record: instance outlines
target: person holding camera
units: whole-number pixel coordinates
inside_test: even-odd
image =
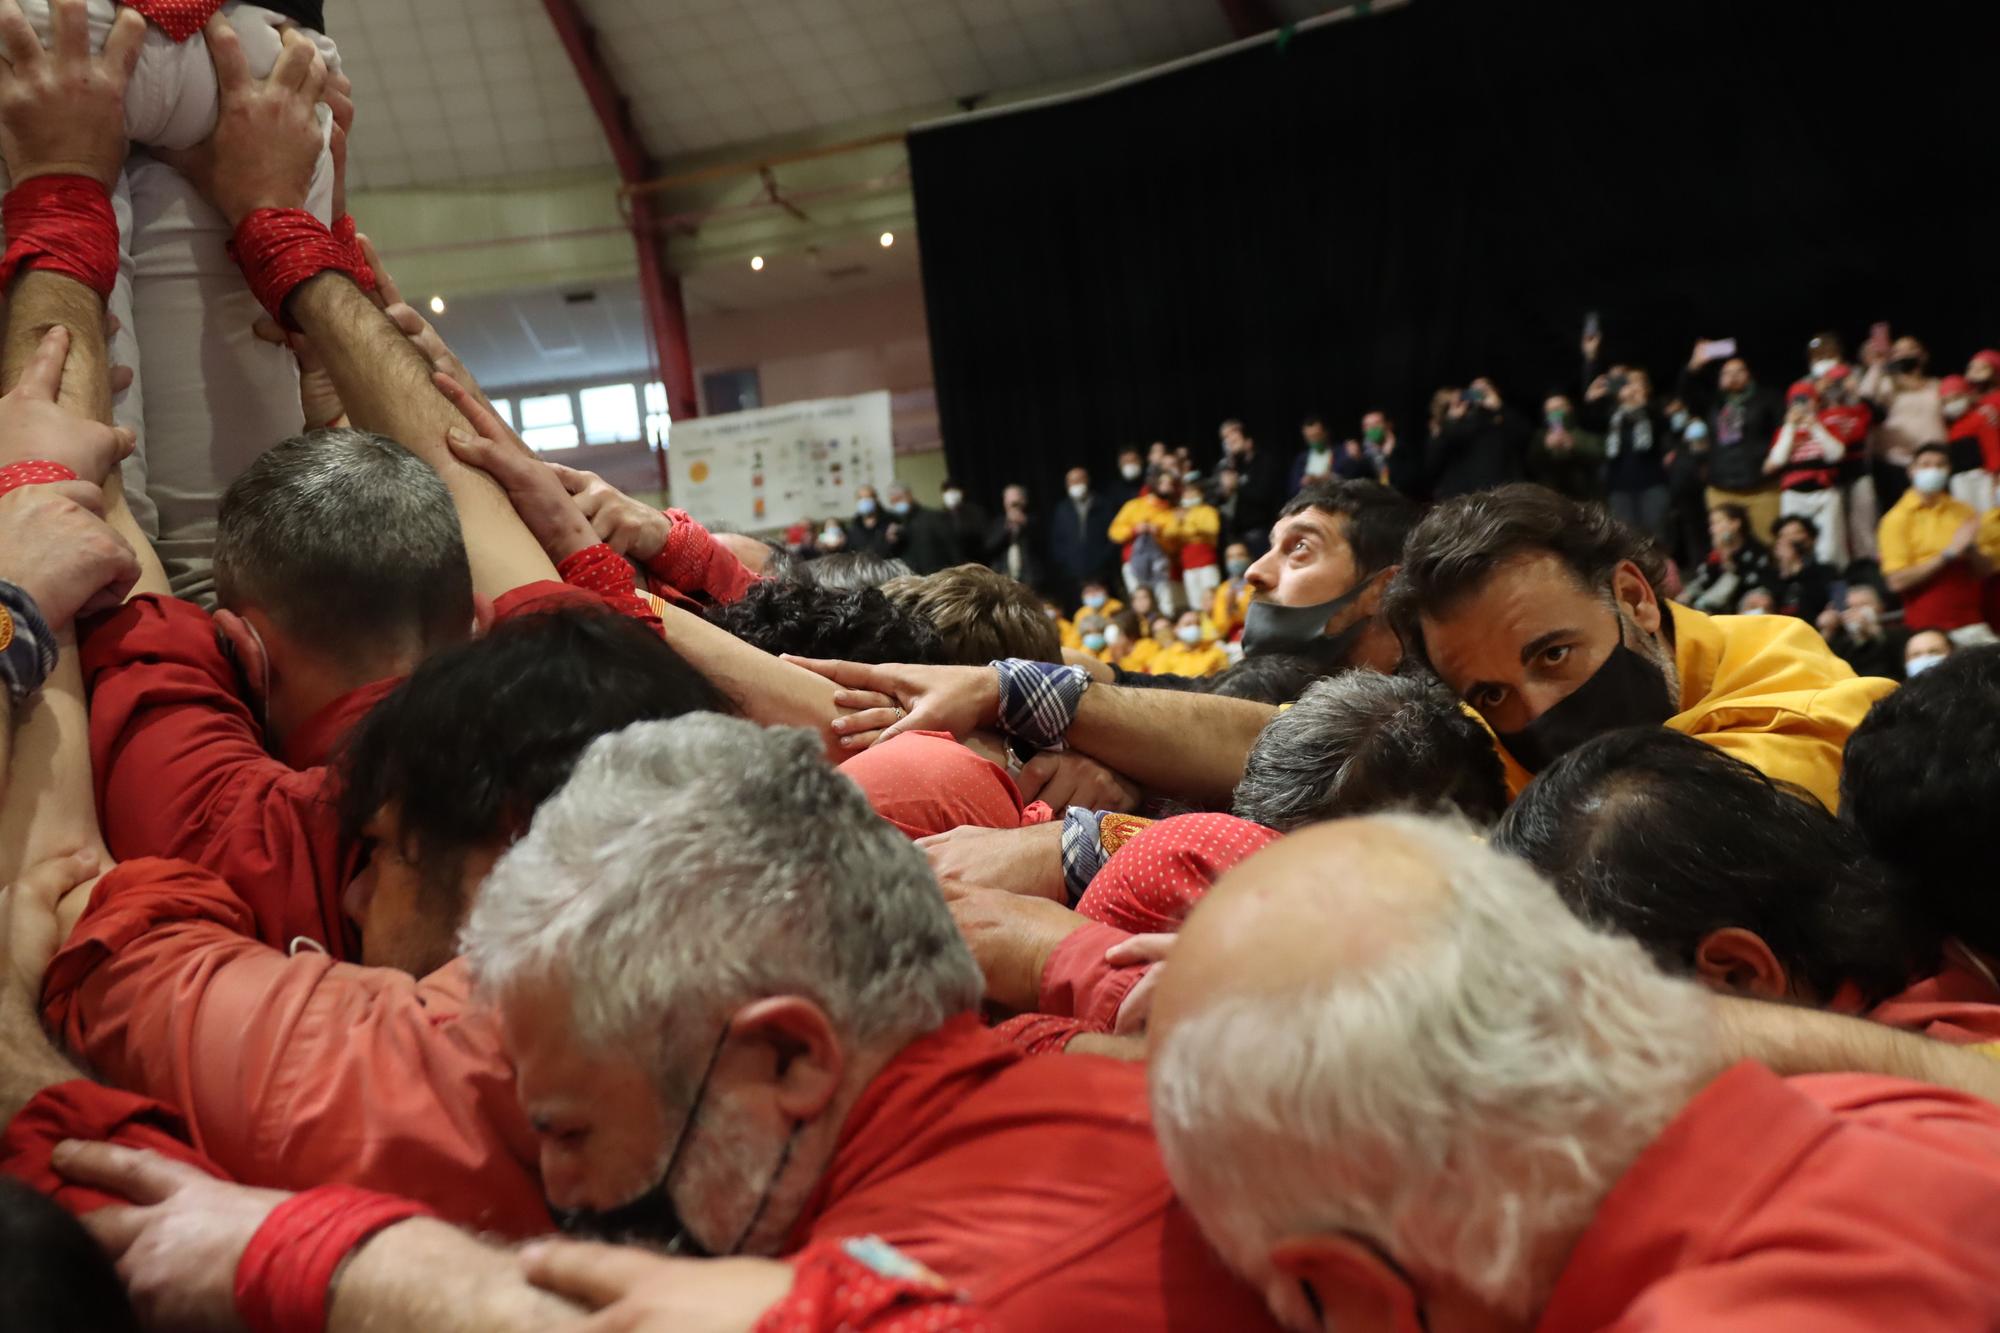
[[[1653,402],[1650,378],[1642,368],[1615,367],[1592,382],[1585,394],[1583,425],[1602,434],[1604,459],[1603,484],[1607,506],[1615,518],[1667,548],[1671,545],[1670,502],[1666,461],[1681,441]]]
[[[1491,379],[1477,378],[1445,407],[1443,420],[1429,444],[1429,468],[1434,498],[1441,500],[1523,480],[1529,430],[1518,414],[1507,408]]]
[[[1708,469],[1706,500],[1710,508],[1729,504],[1740,505],[1749,514],[1752,531],[1759,541],[1770,541],[1780,510],[1780,488],[1777,478],[1766,475],[1764,468],[1769,449],[1785,419],[1785,409],[1776,397],[1757,383],[1746,360],[1733,354],[1734,341],[1701,339],[1680,376],[1675,393],[1695,416],[1706,422],[1705,453]],[[1712,386],[1704,370],[1719,360],[1722,364]]]

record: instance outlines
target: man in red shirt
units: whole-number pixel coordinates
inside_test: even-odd
[[[1194,910],[1159,985],[1152,1036],[1151,1093],[1163,1151],[1179,1192],[1231,1266],[1260,1288],[1288,1326],[1358,1330],[1472,1329],[1949,1330],[1992,1327],[2000,1317],[2000,1108],[1935,1087],[1855,1075],[1784,1079],[1756,1063],[1728,1064],[1716,1009],[1699,988],[1656,971],[1633,941],[1592,932],[1524,864],[1485,848],[1450,825],[1391,815],[1308,829],[1247,862]]]

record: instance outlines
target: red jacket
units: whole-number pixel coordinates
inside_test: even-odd
[[[2000,1043],[2000,992],[1984,974],[1954,961],[1940,973],[1883,1002],[1867,1015],[1872,1021],[1913,1031],[1950,1044],[1973,1045]]]
[[[1826,1075],[1782,1080],[1761,1066],[1744,1062],[1698,1093],[1612,1188],[1572,1252],[1536,1327],[1537,1333],[1651,1333],[1655,1330],[1701,1330],[1705,1333],[1920,1333],[2000,1328],[2000,1108],[1955,1092],[1869,1075]]]
[[[1229,1276],[1175,1198],[1153,1139],[1143,1066],[1091,1057],[1028,1057],[964,1014],[912,1043],[876,1075],[847,1117],[832,1158],[791,1236],[788,1251],[834,1237],[876,1235],[965,1291],[1000,1327],[1048,1333],[1165,1329],[1250,1331],[1275,1328],[1259,1295]]]

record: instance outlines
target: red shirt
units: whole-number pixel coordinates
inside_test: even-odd
[[[1259,1296],[1227,1273],[1175,1198],[1153,1139],[1143,1066],[1085,1056],[1027,1057],[968,1014],[913,1042],[876,1075],[845,1120],[837,1147],[789,1240],[788,1251],[833,1237],[876,1235],[966,1292],[1000,1327],[1048,1333],[1167,1329],[1249,1331],[1275,1328]]]
[[[151,1150],[174,1160],[194,1165],[226,1180],[226,1174],[187,1145],[185,1128],[177,1115],[156,1101],[81,1079],[41,1089],[5,1128],[0,1138],[0,1173],[17,1179],[78,1215],[112,1204],[124,1204],[130,1200],[69,1181],[54,1170],[50,1160],[55,1146],[67,1139],[112,1141],[126,1147]]]
[[[1025,808],[1018,789],[1006,771],[942,732],[907,732],[845,759],[839,772],[862,787],[876,813],[914,840],[963,826],[1012,829],[1023,825]]]
[[[1910,1333],[2000,1328],[2000,1108],[1954,1092],[1875,1076],[1827,1075],[1782,1080],[1759,1065],[1744,1062],[1697,1094],[1614,1186],[1574,1248],[1536,1327],[1537,1333],[1643,1333],[1683,1329],[1715,1333]]]
[[[1938,975],[1925,980],[1877,1006],[1867,1017],[1878,1023],[1913,1031],[1947,1043],[1974,1045],[2000,1042],[2000,991],[1981,971],[1953,962]]]
[[[1225,871],[1281,837],[1260,825],[1227,814],[1201,813],[1166,818],[1141,831],[1111,855],[1079,900],[1076,909],[1083,915],[1133,933],[1176,932],[1188,912]]]

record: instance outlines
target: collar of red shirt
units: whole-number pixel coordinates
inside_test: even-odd
[[[871,1182],[929,1125],[952,1111],[964,1095],[1025,1056],[1019,1048],[983,1026],[977,1015],[968,1013],[949,1019],[942,1027],[908,1044],[870,1082],[844,1121],[833,1155],[794,1226],[786,1252],[803,1247],[816,1219],[835,1203]]]
[[[1957,1044],[1978,1044],[2000,1042],[2000,990],[1975,959],[1947,954],[1947,964],[1941,972],[1880,1003],[1868,1016],[1872,1021],[1917,1032]]]
[[[328,764],[341,744],[362,718],[401,683],[404,677],[394,676],[370,683],[337,698],[323,707],[286,739],[280,758],[291,767],[302,770]]]
[[[1746,1061],[1731,1067],[1695,1096],[1614,1185],[1571,1253],[1534,1333],[1589,1333],[1615,1325],[1623,1311],[1649,1287],[1700,1258],[1711,1236],[1732,1224],[1750,1200],[1764,1196],[1835,1123],[1829,1110],[1797,1093],[1762,1065]]]

